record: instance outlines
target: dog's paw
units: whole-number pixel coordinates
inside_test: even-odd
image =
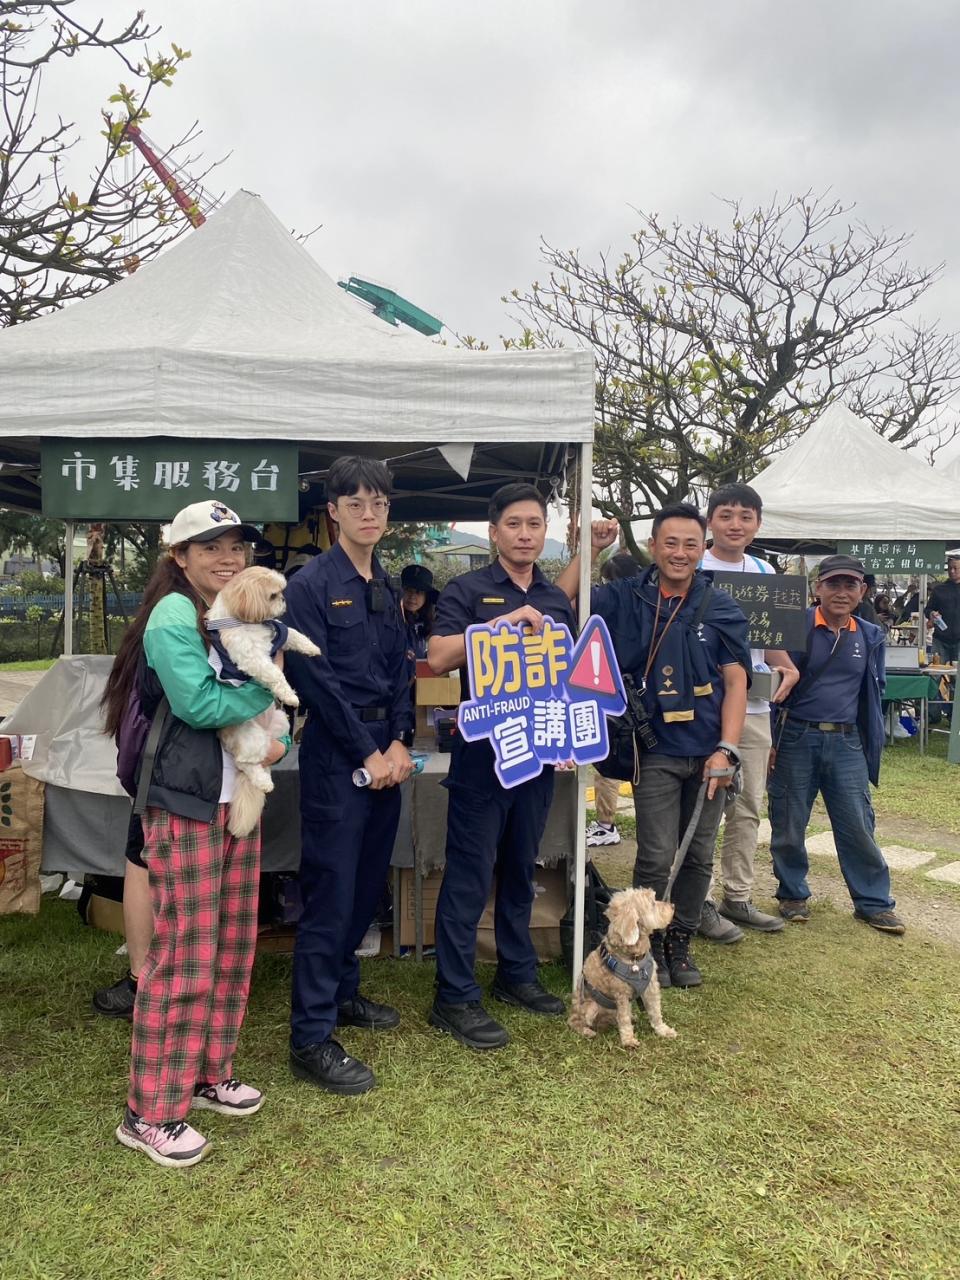
[[[635,1038],[625,1040],[621,1039],[621,1046],[625,1049],[637,1049],[641,1047],[640,1042]]]
[[[664,1023],[659,1026],[653,1028],[656,1035],[662,1038],[677,1038],[678,1034],[676,1030]]]

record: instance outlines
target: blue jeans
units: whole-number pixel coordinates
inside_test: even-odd
[[[889,870],[874,836],[875,818],[870,797],[867,767],[857,727],[851,726],[848,732],[824,732],[804,722],[788,719],[777,748],[776,765],[768,785],[772,860],[779,884],[776,896],[782,900],[806,900],[811,894],[806,877],[809,865],[804,836],[818,791],[822,796],[832,825],[840,868],[856,910],[868,916],[893,908]]]

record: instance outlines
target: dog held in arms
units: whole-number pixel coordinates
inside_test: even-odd
[[[608,927],[602,943],[586,957],[568,1023],[573,1030],[586,1037],[594,1037],[597,1029],[617,1023],[622,1048],[639,1048],[633,1025],[633,1004],[639,997],[656,1036],[672,1038],[678,1034],[663,1021],[656,965],[650,949],[650,933],[667,927],[674,914],[674,905],[656,900],[653,890],[632,888],[613,893],[606,911]]]
[[[206,627],[221,667],[220,678],[239,683],[247,677],[268,688],[282,704],[297,708],[300,700],[273,659],[279,649],[289,649],[315,658],[322,651],[304,634],[277,621],[285,610],[283,591],[286,581],[280,573],[256,565],[238,573],[218,594],[206,617]],[[227,827],[234,836],[246,836],[255,827],[263,808],[266,794],[274,788],[269,770],[262,765],[272,739],[288,732],[287,716],[275,707],[248,721],[220,729],[217,736],[236,761],[237,775]]]

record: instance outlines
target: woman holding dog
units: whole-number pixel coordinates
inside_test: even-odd
[[[259,829],[240,839],[227,830],[228,806],[237,770],[218,740],[216,729],[250,719],[273,705],[272,693],[252,681],[237,687],[219,682],[209,660],[202,619],[220,589],[247,566],[247,547],[259,534],[222,503],[209,500],[190,505],[177,514],[169,529],[169,549],[149,581],[140,611],[122,641],[104,696],[108,732],[116,734],[131,696],[137,692],[144,714],[161,722],[154,759],[143,762],[151,771],[143,816],[144,856],[149,872],[154,935],[136,990],[128,1104],[116,1134],[119,1141],[166,1167],[188,1167],[203,1158],[210,1145],[185,1119],[191,1107],[246,1117],[260,1109],[264,1095],[232,1076],[232,1057],[245,1011],[256,942],[260,842]],[[272,765],[284,755],[290,741],[274,740],[263,765]]]

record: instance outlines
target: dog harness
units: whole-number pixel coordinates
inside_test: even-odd
[[[232,681],[239,684],[249,681],[250,677],[236,666],[218,634],[220,630],[251,625],[240,620],[231,617],[214,620],[207,619],[206,626],[212,647],[220,661],[217,676],[222,681]],[[269,655],[271,659],[285,646],[289,629],[286,624],[276,619],[268,619],[261,624],[273,630]]]
[[[655,969],[655,962],[651,951],[640,962],[627,962],[614,955],[603,940],[600,945],[599,956],[601,961],[613,975],[630,987],[632,1000],[639,999],[648,987]],[[590,997],[600,1006],[611,1010],[616,1008],[616,1003],[609,997],[592,986],[587,979],[582,977],[583,985]]]

